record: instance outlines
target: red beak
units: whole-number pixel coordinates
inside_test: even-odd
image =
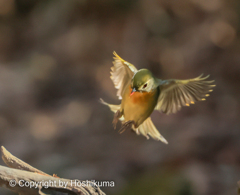
[[[133,88],[130,95],[131,96],[137,91],[135,90],[137,89]]]

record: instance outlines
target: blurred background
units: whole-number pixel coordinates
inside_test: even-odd
[[[87,180],[114,181],[116,186],[101,188],[106,194],[119,195],[224,195],[237,194],[237,182],[240,178],[240,92],[239,88],[240,58],[240,0],[232,0],[116,0],[0,0],[0,143],[14,155],[35,167],[50,174],[54,173],[63,178]],[[168,79],[187,79],[199,76],[202,73],[211,75],[210,79],[215,80],[217,85],[206,101],[182,108],[178,113],[167,116],[157,111],[152,114],[153,121],[157,128],[168,141],[169,145],[139,136],[132,132],[125,132],[120,135],[112,126],[113,113],[105,106],[99,103],[99,97],[112,104],[119,104],[113,84],[109,77],[112,64],[113,51],[117,52],[122,58],[132,63],[138,68],[149,68],[157,78]],[[11,191],[0,188],[0,194],[11,195]]]

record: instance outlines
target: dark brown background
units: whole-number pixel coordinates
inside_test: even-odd
[[[240,43],[240,0],[232,0],[91,0],[0,0],[0,143],[15,155],[35,167],[50,174],[55,173],[64,178],[106,180],[115,181],[115,188],[102,188],[107,194],[122,195],[144,194],[151,195],[223,195],[236,194],[237,182],[240,178],[240,132],[239,103]],[[126,132],[120,135],[113,128],[111,123],[113,115],[107,107],[98,102],[100,97],[111,103],[119,103],[113,84],[109,77],[112,64],[112,54],[114,50],[122,57],[139,68],[149,68],[157,78],[167,79],[171,78],[186,79],[198,76],[203,73],[216,81],[217,86],[206,101],[184,108],[176,114],[167,116],[155,111],[152,116],[155,125],[168,141],[169,145],[139,136],[131,132]],[[10,191],[1,189],[0,194],[11,194]]]

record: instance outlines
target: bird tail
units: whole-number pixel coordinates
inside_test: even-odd
[[[167,140],[161,135],[154,125],[150,117],[148,117],[138,128],[136,131],[137,134],[143,134],[148,140],[150,135],[153,139],[162,141],[163,143],[168,144]]]

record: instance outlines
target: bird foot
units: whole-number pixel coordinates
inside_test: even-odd
[[[112,123],[115,130],[116,128],[116,126],[120,117],[121,117],[121,113],[119,109],[114,115],[114,116]]]
[[[131,130],[132,129],[132,125],[135,125],[135,122],[132,120],[128,120],[130,121],[125,122],[122,126],[118,132],[121,134],[122,133],[127,130]]]

